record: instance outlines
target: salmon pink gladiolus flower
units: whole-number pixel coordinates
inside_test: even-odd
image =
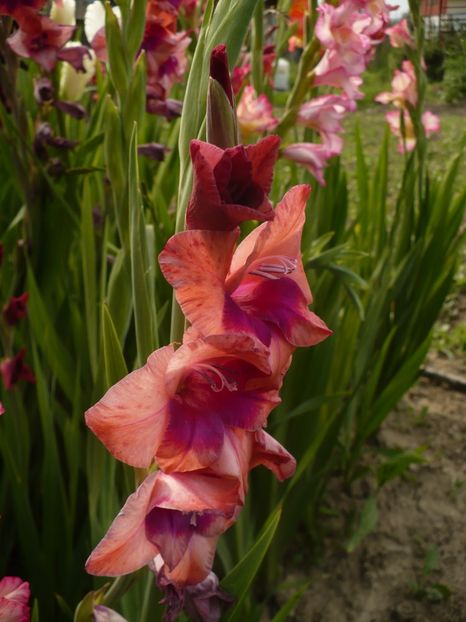
[[[268,415],[279,401],[278,393],[284,371],[289,366],[289,353],[285,353],[274,374],[271,369],[269,351],[260,343],[245,335],[224,334],[196,340],[183,344],[176,352],[172,346],[163,347],[150,355],[145,366],[131,373],[107,391],[103,398],[86,412],[86,423],[116,458],[136,467],[147,468],[155,458],[164,471],[188,471],[206,467],[219,458],[227,429],[233,427],[252,431],[260,429],[265,423]]]
[[[243,93],[237,108],[238,122],[243,136],[247,137],[255,133],[260,133],[274,130],[278,124],[278,120],[273,115],[273,109],[271,104],[266,95],[262,94],[257,96],[252,86],[246,86]]]
[[[86,564],[86,570],[92,575],[115,576],[131,573],[148,564],[156,555],[160,554],[168,568],[171,580],[181,585],[200,583],[210,572],[218,536],[233,522],[236,508],[237,484],[235,480],[198,473],[179,473],[168,475],[159,471],[148,476],[135,492],[127,500],[123,508],[113,522],[105,536],[91,554]]]
[[[271,203],[267,196],[272,184],[273,170],[278,154],[279,140],[278,136],[268,136],[256,144],[246,146],[240,145],[230,148],[222,149],[211,144],[196,140],[191,141],[191,155],[194,177],[192,195],[188,206],[186,218],[189,229],[219,230],[226,231],[232,230],[240,223],[247,220],[258,220],[263,221],[273,219],[274,215]]]
[[[276,209],[274,220],[261,225],[245,238],[234,252],[238,231],[229,232],[192,230],[179,233],[170,239],[158,258],[164,276],[174,288],[176,297],[187,319],[203,336],[227,333],[233,331],[253,336],[268,346],[277,339],[284,339],[292,346],[306,346],[318,344],[331,333],[322,320],[308,310],[312,297],[302,263],[300,248],[302,229],[305,219],[305,208],[310,189],[303,184],[290,190]]]
[[[29,583],[18,577],[6,576],[0,580],[0,621],[5,622],[29,622],[30,618],[30,611],[28,606],[28,602],[30,598],[30,590]]]
[[[262,430],[252,433],[237,429],[228,432],[220,459],[210,468],[192,472],[167,474],[161,471],[149,475],[134,494],[130,496],[106,535],[89,557],[86,568],[90,574],[112,576],[130,573],[147,564],[160,553],[164,579],[179,586],[195,585],[203,581],[211,570],[217,539],[236,519],[245,498],[249,470],[259,464],[271,469],[280,480],[291,476],[294,472],[296,461],[280,444]]]

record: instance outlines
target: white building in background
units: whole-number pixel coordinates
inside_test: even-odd
[[[466,0],[421,0],[421,14],[423,15],[427,34],[436,34],[440,32],[466,30]]]

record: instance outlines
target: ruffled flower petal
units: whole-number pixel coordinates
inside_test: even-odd
[[[165,371],[174,351],[173,346],[166,346],[151,354],[145,366],[132,372],[108,390],[101,400],[86,412],[86,424],[117,459],[139,468],[147,468],[152,462],[167,424],[167,407],[169,396],[165,389]]]

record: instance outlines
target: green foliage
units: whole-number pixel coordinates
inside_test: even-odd
[[[445,100],[450,103],[460,103],[466,101],[466,32],[456,38],[446,51],[446,57],[444,63],[445,70],[444,79],[444,84]]]

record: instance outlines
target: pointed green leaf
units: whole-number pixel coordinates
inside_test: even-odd
[[[267,552],[279,523],[281,515],[281,507],[278,507],[269,517],[260,532],[252,548],[245,556],[228,574],[221,583],[221,587],[236,597],[236,603],[233,609],[225,615],[225,622],[234,622],[240,619],[242,615],[242,604]]]
[[[102,328],[105,375],[107,387],[111,386],[126,375],[128,372],[118,336],[109,311],[107,305],[102,304]]]
[[[75,375],[73,362],[69,353],[60,340],[55,329],[54,323],[45,306],[37,286],[32,270],[28,269],[28,274],[27,278],[29,295],[29,312],[28,316],[35,338],[41,349],[46,360],[68,398],[72,401],[74,394],[74,379]]]
[[[130,146],[128,178],[129,204],[130,213],[131,267],[134,315],[135,322],[138,359],[139,364],[144,364],[149,354],[157,348],[157,319],[154,312],[155,308],[153,297],[154,264],[149,260],[142,202],[139,187],[139,182],[137,152],[137,129],[135,125],[132,135]]]

